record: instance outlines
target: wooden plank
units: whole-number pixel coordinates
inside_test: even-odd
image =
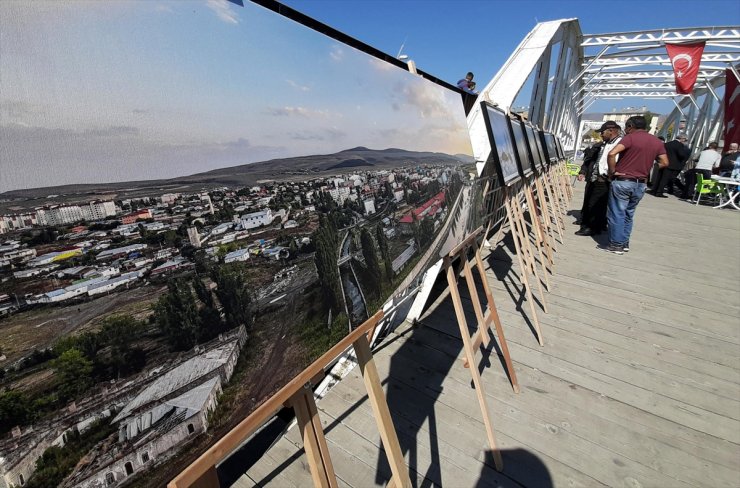
[[[314,487],[319,488],[327,488],[336,486],[336,480],[333,472],[330,473],[327,464],[323,458],[319,437],[322,436],[320,430],[317,432],[314,428],[311,410],[308,405],[308,401],[313,402],[313,392],[309,390],[308,394],[304,391],[298,392],[291,401],[301,433],[302,444],[306,455]]]
[[[649,468],[626,458],[619,458],[624,466],[619,466],[612,462],[614,458],[614,452],[588,439],[581,438],[558,425],[531,415],[523,406],[526,402],[518,400],[521,396],[513,396],[509,394],[491,404],[497,423],[508,435],[537,449],[604,484],[615,486],[623,484],[626,477],[632,477],[646,486],[666,486],[669,479],[673,487],[689,486],[679,481],[671,479]],[[441,384],[442,390],[437,401],[469,416],[475,412],[475,407],[464,398],[470,387],[466,374],[456,368],[437,370],[440,364],[445,364],[444,358],[425,349],[417,354],[396,353],[393,359],[393,365],[389,370],[391,381],[404,383],[406,389],[414,388],[414,382],[411,378],[423,374],[428,381]],[[515,406],[505,405],[517,398]],[[569,449],[562,449],[566,444]]]
[[[496,486],[508,486],[521,484],[525,486],[537,486],[542,469],[542,462],[546,462],[546,469],[561,479],[568,480],[568,486],[587,487],[599,485],[596,481],[532,448],[504,435],[497,436],[505,464],[508,457],[512,462],[506,465],[502,474],[494,470],[492,459],[486,455],[487,447],[480,435],[480,420],[455,410],[436,400],[436,394],[428,390],[416,390],[420,386],[417,382],[412,386],[393,380],[388,386],[388,396],[393,399],[392,403],[394,418],[398,418],[399,432],[403,444],[414,450],[413,454],[407,452],[407,458],[415,457],[417,469],[431,475],[440,476],[439,482],[435,476],[429,480],[441,486],[483,486],[484,479]],[[351,375],[336,387],[335,394],[329,402],[323,400],[320,405],[330,416],[334,412],[343,412],[351,405],[360,404],[357,414],[346,419],[354,430],[362,431],[368,409],[363,405],[356,377]],[[531,452],[531,457],[516,455],[523,451]],[[432,466],[436,461],[441,467]]]
[[[376,366],[366,337],[362,335],[353,342],[355,352],[363,377],[365,386],[383,444],[393,476],[395,486],[401,488],[411,488],[411,483],[408,472],[408,468],[404,463],[397,436],[381,385]]]
[[[383,486],[392,479],[392,473],[386,460],[377,426],[374,422],[370,405],[365,402],[367,410],[363,420],[371,425],[368,429],[368,436],[359,433],[348,426],[346,419],[357,411],[357,405],[344,410],[338,417],[333,417],[326,412],[322,406],[327,397],[318,402],[318,408],[322,411],[321,419],[328,443],[334,455],[337,477],[351,486],[359,488],[370,486]],[[410,474],[413,478],[415,486],[429,486],[429,480],[411,469]],[[285,437],[294,442],[299,442],[299,436],[294,428],[286,433]],[[364,381],[359,377],[360,381],[356,385],[359,389],[363,398],[367,398],[364,388]]]
[[[541,418],[559,418],[566,413],[596,423],[571,422],[562,428],[584,427],[581,436],[588,437],[608,436],[603,445],[618,452],[627,448],[627,453],[634,452],[638,459],[658,463],[667,446],[683,451],[683,457],[679,456],[678,464],[690,467],[692,463],[685,458],[698,459],[701,466],[711,466],[712,472],[723,472],[717,466],[731,467],[733,471],[738,472],[736,458],[740,452],[738,446],[659,417],[654,410],[642,410],[604,395],[598,390],[591,390],[580,385],[560,378],[557,371],[548,372],[525,366],[526,378],[523,389],[528,389],[540,396],[539,401],[525,400],[518,402],[517,407],[534,412],[541,410],[546,416]],[[428,325],[415,335],[424,335],[406,347],[410,349],[409,356],[414,357],[420,356],[429,357],[437,364],[444,364],[445,360],[428,351],[433,349],[454,357],[459,350],[459,345],[448,335]],[[502,390],[500,379],[493,370],[489,384],[493,390]],[[649,438],[629,442],[625,439],[635,435]],[[502,402],[509,403],[514,398],[501,396]],[[598,425],[606,421],[614,426]],[[596,420],[590,419],[586,414],[596,416]],[[618,443],[611,447],[611,439]],[[432,337],[437,333],[441,337]],[[551,420],[557,425],[559,421]]]
[[[476,393],[488,440],[493,456],[496,469],[500,472],[503,468],[503,461],[501,457],[500,452],[496,444],[494,431],[487,400],[482,386],[480,376],[475,359],[475,351],[473,350],[462,305],[459,294],[456,277],[448,258],[447,267],[447,279],[458,325],[462,335],[462,340],[465,352],[465,356],[469,365],[474,366],[467,369],[471,374]],[[466,264],[465,268],[468,269]]]

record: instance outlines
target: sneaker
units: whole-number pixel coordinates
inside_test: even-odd
[[[629,242],[628,242],[622,246],[622,249],[624,253],[629,252],[630,248],[629,247]]]
[[[574,235],[581,236],[592,236],[597,234],[589,228],[582,228],[574,233],[576,234]]]
[[[604,246],[600,246],[597,248],[614,254],[621,255],[625,252],[624,251],[622,246],[615,245],[613,244],[609,244],[609,245]]]

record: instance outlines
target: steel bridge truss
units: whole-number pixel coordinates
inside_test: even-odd
[[[532,123],[559,136],[566,149],[576,149],[582,127],[580,120],[585,111],[598,100],[631,98],[646,99],[671,99],[676,107],[665,119],[660,132],[663,136],[676,135],[680,124],[688,134],[694,150],[709,141],[720,139],[723,120],[722,94],[727,67],[740,79],[737,68],[740,63],[740,26],[704,27],[596,34],[582,34],[577,18],[540,23],[526,36],[499,71],[480,93],[479,99],[495,104],[507,111],[527,95],[523,90],[530,90],[528,116]],[[673,70],[665,49],[665,43],[687,43],[705,41],[705,47],[693,95],[676,94]],[[468,114],[468,124],[479,171],[483,172],[491,150],[479,104]]]

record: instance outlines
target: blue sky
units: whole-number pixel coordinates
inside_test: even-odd
[[[277,157],[329,153],[359,145],[461,153],[471,153],[458,96],[399,69],[369,57],[246,1],[243,8],[222,0],[165,0],[45,1],[5,0],[0,5],[0,191],[58,184],[138,180],[178,176]],[[425,70],[453,83],[471,69],[483,86],[537,21],[579,16],[585,34],[671,26],[740,24],[740,1],[619,2],[611,4],[591,2],[537,1],[286,0],[286,4],[394,56],[401,47]],[[607,102],[593,108],[610,109]]]
[[[331,153],[360,145],[378,149],[390,147],[470,154],[471,150],[459,95],[339,43],[251,3],[239,8],[222,0],[178,1],[80,2],[59,0],[54,2],[0,1],[0,71],[3,80],[0,95],[0,192],[13,189],[75,183],[140,180],[178,176],[278,157]]]
[[[403,43],[403,51],[413,59],[419,68],[453,83],[469,71],[474,71],[479,88],[489,81],[524,37],[538,22],[566,18],[578,18],[583,34],[590,34],[676,27],[740,25],[740,2],[736,0],[674,0],[670,1],[628,0],[609,2],[562,0],[472,0],[466,1],[432,0],[283,0],[287,5],[394,56]],[[628,105],[641,105],[637,100],[601,100],[590,107],[589,111],[606,111]],[[673,109],[671,101],[648,100],[644,102],[660,114]]]

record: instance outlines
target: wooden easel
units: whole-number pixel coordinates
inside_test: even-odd
[[[392,478],[389,483],[389,487],[408,488],[412,486],[398,439],[391,417],[366,334],[361,335],[352,343],[362,374],[369,400],[392,473]],[[324,488],[337,488],[338,484],[311,387],[320,380],[320,376],[313,379],[291,397],[285,405],[294,408],[314,486]]]
[[[549,266],[549,272],[554,275],[554,265],[553,244],[547,227],[548,222],[545,217],[546,208],[538,207],[536,198],[532,188],[536,178],[534,176],[524,182],[524,190],[525,200],[529,209],[529,213],[539,246],[545,250]],[[550,289],[549,280],[547,284],[548,292]]]
[[[512,201],[513,208],[520,220],[520,228],[523,233],[521,237],[526,240],[529,246],[529,228],[532,229],[535,247],[537,248],[539,259],[544,277],[545,286],[548,292],[550,291],[550,286],[548,265],[550,261],[547,255],[547,248],[540,233],[540,228],[538,218],[530,200],[528,186],[525,181],[519,189],[518,193]],[[529,211],[529,223],[527,220],[523,205],[521,201],[520,194]],[[532,258],[533,272],[536,275],[535,259],[530,247],[530,257]]]
[[[522,231],[522,223],[519,215],[515,210],[515,204],[511,201],[516,199],[516,195],[512,196],[510,188],[505,188],[504,203],[506,210],[507,218],[511,231],[520,271],[520,281],[523,285],[530,308],[532,319],[540,346],[544,345],[542,334],[534,302],[533,294],[528,276],[530,271],[534,274],[538,284],[542,300],[543,308],[546,312],[546,304],[540,281],[533,260],[530,260],[531,252],[528,235]]]
[[[562,210],[559,199],[556,192],[556,187],[553,181],[549,168],[541,173],[541,181],[544,192],[550,213],[550,217],[554,223],[556,229],[560,238],[560,243],[564,243],[563,239],[564,223],[562,219]]]
[[[520,200],[520,195],[511,188],[507,187],[505,192],[504,203],[507,209],[512,231],[512,236],[515,242],[519,241],[519,247],[522,252],[522,259],[525,265],[525,268],[529,270],[535,279],[539,290],[543,307],[543,311],[547,312],[547,304],[542,286],[543,280],[540,278],[529,235]],[[544,260],[542,262],[544,267]]]
[[[465,352],[464,365],[470,371],[481,411],[489,443],[493,453],[495,467],[499,472],[504,468],[501,454],[496,444],[491,417],[476,360],[476,352],[481,344],[488,345],[490,341],[489,329],[492,322],[494,324],[500,347],[513,389],[518,394],[520,389],[500,320],[486,275],[477,240],[484,228],[480,227],[467,237],[444,257],[443,264]],[[460,293],[458,278],[462,272],[465,279],[478,323],[475,332],[471,338]],[[472,269],[476,269],[482,282],[487,302],[487,310],[484,314],[475,283]],[[475,264],[471,266],[468,256],[472,250]],[[457,268],[452,264],[458,257],[460,261]]]

